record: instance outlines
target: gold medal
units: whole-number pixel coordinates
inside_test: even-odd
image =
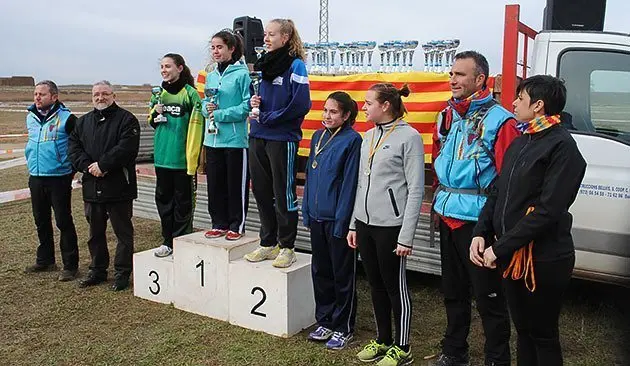
[[[370,141],[369,152],[367,162],[367,167],[364,171],[364,176],[370,176],[372,163],[374,156],[379,148],[382,146],[385,141],[391,134],[399,123],[400,119],[394,123],[389,131],[381,138],[379,143],[374,147],[374,138],[375,132],[372,133],[371,142]]]
[[[328,139],[324,145],[320,147],[323,138],[325,134],[328,129],[324,129],[315,147],[315,149],[313,157],[313,161],[311,165],[311,166],[314,170],[318,166],[318,162],[315,160],[317,157],[323,150],[332,140],[336,135],[342,128],[341,125],[331,136],[329,140]]]

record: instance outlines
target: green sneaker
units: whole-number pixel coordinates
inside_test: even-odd
[[[357,355],[358,359],[363,362],[372,362],[380,359],[384,357],[390,347],[384,344],[380,344],[375,340],[371,340]]]
[[[245,259],[250,262],[260,262],[266,260],[271,260],[276,259],[280,251],[278,246],[270,247],[263,247],[261,246],[249,253],[244,256]]]
[[[291,266],[297,259],[294,250],[287,248],[283,248],[273,262],[272,265],[277,268],[286,268]]]
[[[380,366],[399,366],[408,365],[413,362],[413,357],[411,351],[405,352],[397,346],[392,346],[387,352],[384,358],[375,365]]]

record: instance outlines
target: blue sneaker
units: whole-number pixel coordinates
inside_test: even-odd
[[[345,348],[350,342],[353,338],[353,334],[351,333],[346,334],[341,332],[334,332],[330,340],[326,344],[326,348],[333,350],[341,350]]]
[[[308,339],[314,341],[326,341],[330,339],[333,334],[333,331],[327,328],[322,326],[318,326],[315,330],[308,335]]]

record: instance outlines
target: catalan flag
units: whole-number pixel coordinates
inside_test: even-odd
[[[404,119],[421,133],[425,147],[425,162],[429,163],[431,158],[432,130],[438,114],[446,106],[446,102],[451,96],[449,84],[449,75],[444,73],[412,72],[405,73],[375,73],[333,76],[309,75],[312,109],[306,116],[302,126],[303,138],[299,145],[299,155],[308,156],[311,138],[316,130],[321,128],[321,124],[324,104],[327,96],[334,91],[344,91],[348,93],[357,101],[360,111],[354,127],[361,134],[373,127],[372,123],[367,122],[365,115],[361,110],[363,106],[366,91],[375,83],[391,83],[400,88],[404,83],[408,84],[411,90],[409,97],[402,99],[409,113]],[[202,98],[206,75],[206,71],[201,71],[198,76],[196,86]]]

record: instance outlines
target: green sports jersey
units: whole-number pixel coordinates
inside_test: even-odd
[[[154,143],[154,165],[161,168],[178,169],[186,169],[189,175],[195,175],[203,138],[203,129],[204,121],[201,111],[201,100],[196,90],[188,84],[176,94],[171,94],[163,90],[160,97],[163,105],[163,115],[167,118],[167,122],[161,123],[154,123],[154,119],[157,115],[154,109],[158,99],[153,95],[150,102],[150,112],[148,118],[148,123],[155,128]]]

